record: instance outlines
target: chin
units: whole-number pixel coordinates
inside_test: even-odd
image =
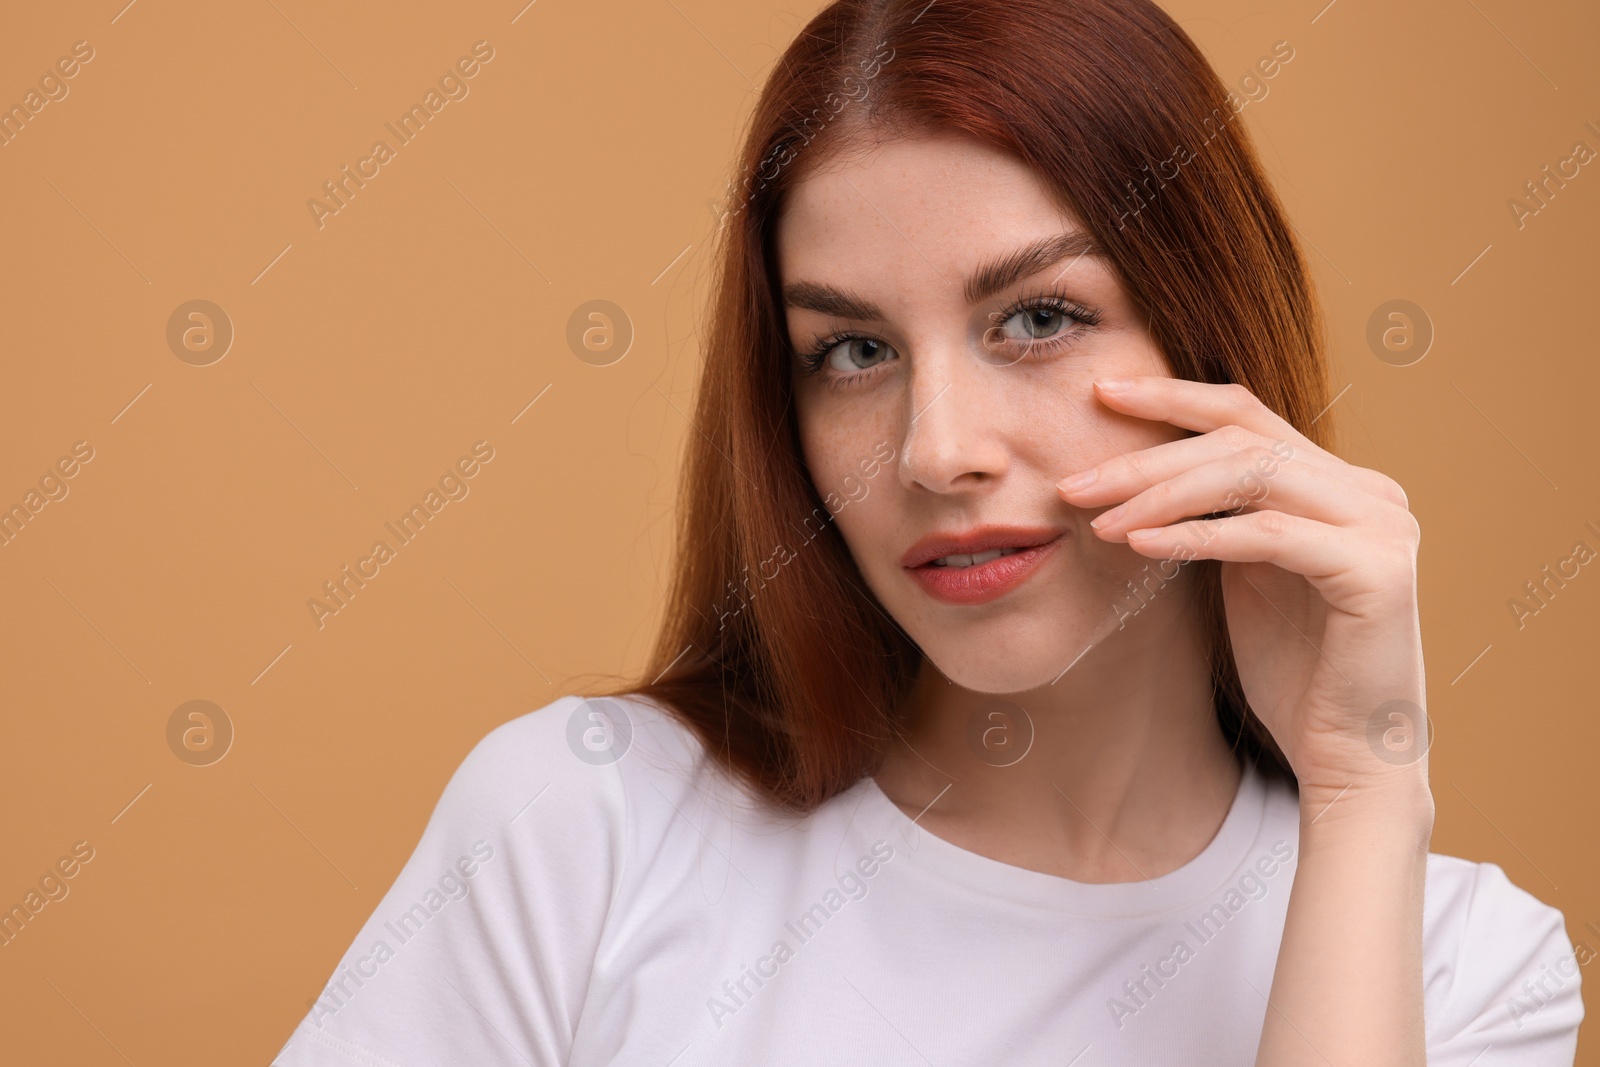
[[[1017,613],[995,619],[990,624],[914,636],[929,661],[952,683],[976,692],[1001,695],[1019,693],[1047,686],[1056,680],[1090,641],[1089,632],[1062,618],[1041,618],[1035,613]]]

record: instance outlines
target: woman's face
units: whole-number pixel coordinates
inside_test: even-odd
[[[1061,498],[1055,482],[1101,461],[1187,435],[1181,428],[1118,414],[1095,398],[1091,383],[1098,378],[1171,373],[1107,261],[1072,240],[1087,235],[1023,163],[965,136],[933,136],[895,141],[820,170],[793,189],[776,232],[801,442],[811,477],[872,592],[939,670],[960,686],[987,693],[1014,693],[1052,682],[1091,642],[1128,637],[1119,625],[1142,607],[1127,583],[1139,584],[1147,600],[1161,564],[1096,536],[1087,523],[1103,509],[1076,509]],[[1169,587],[1185,580],[1182,572],[1155,599],[1177,602]],[[931,551],[943,560],[917,565]]]

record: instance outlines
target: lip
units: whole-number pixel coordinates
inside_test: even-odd
[[[985,603],[999,598],[1026,580],[1055,551],[1064,531],[1046,527],[984,526],[965,531],[933,534],[917,542],[902,556],[902,564],[929,595],[946,603],[968,605]],[[1021,550],[975,566],[956,568],[934,566],[932,561],[953,554],[974,554],[997,548],[1015,548]]]

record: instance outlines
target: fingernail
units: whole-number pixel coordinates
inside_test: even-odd
[[[1090,522],[1091,526],[1098,530],[1106,527],[1113,523],[1124,514],[1126,509],[1126,505],[1119,505],[1101,514]]]
[[[1110,379],[1098,380],[1097,383],[1101,390],[1107,392],[1118,392],[1128,390],[1132,385],[1131,380],[1126,378],[1114,378]]]
[[[1058,489],[1070,492],[1079,490],[1087,487],[1095,482],[1098,476],[1098,471],[1094,467],[1065,478],[1056,484]]]

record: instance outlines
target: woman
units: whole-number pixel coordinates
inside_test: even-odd
[[[645,677],[587,696],[569,696],[493,730],[460,765],[412,857],[277,1062],[281,1064],[1226,1064],[1445,1067],[1572,1064],[1581,1009],[1577,959],[1559,913],[1509,883],[1499,867],[1430,854],[1424,675],[1415,585],[1418,528],[1393,480],[1334,457],[1320,317],[1301,254],[1236,114],[1242,106],[1171,19],[1143,0],[840,0],[817,16],[773,69],[744,148],[744,182],[722,223],[721,272],[686,474],[678,559],[665,623]],[[1258,68],[1267,77],[1294,54],[1282,41]]]

